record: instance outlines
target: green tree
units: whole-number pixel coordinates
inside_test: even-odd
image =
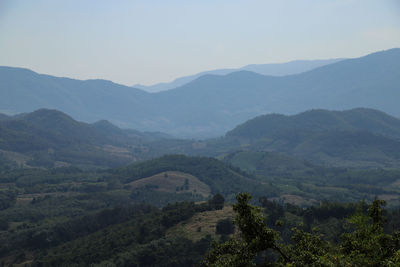
[[[222,219],[217,222],[216,229],[216,234],[223,235],[228,235],[233,233],[235,228],[233,223],[231,219],[229,218],[225,218],[227,219]]]
[[[224,204],[225,200],[223,196],[220,194],[215,194],[208,202],[210,208],[217,210],[223,209]]]
[[[363,212],[365,205],[361,203],[359,211],[348,220],[354,226],[353,230],[342,235],[343,242],[339,245],[335,245],[323,240],[321,235],[317,235],[316,230],[309,232],[296,228],[292,229],[293,233],[291,237],[293,242],[289,244],[282,243],[278,232],[266,226],[266,220],[261,213],[261,209],[249,204],[251,197],[248,193],[242,193],[237,196],[238,203],[234,205],[234,210],[237,214],[235,222],[239,229],[239,236],[221,244],[213,244],[213,250],[207,254],[204,262],[206,266],[287,266],[316,266],[400,266],[400,233],[395,233],[391,235],[384,233],[383,228],[385,222],[383,206],[385,202],[377,199],[369,206],[367,215]]]
[[[384,224],[386,221],[384,214],[383,206],[385,206],[385,201],[381,200],[374,200],[368,209],[368,214],[364,214],[361,208],[358,209],[357,213],[348,220],[351,225],[355,226],[355,230],[349,233],[342,234],[343,243],[341,245],[341,252],[348,257],[352,262],[358,266],[400,266],[400,234],[395,232],[392,236],[384,232]]]
[[[205,263],[206,266],[252,266],[255,259],[258,253],[270,249],[276,250],[285,258],[287,258],[278,245],[279,233],[265,226],[265,219],[262,214],[260,208],[249,204],[251,197],[248,193],[242,193],[237,196],[238,203],[233,206],[233,209],[237,214],[235,221],[240,230],[240,238],[230,240],[222,244],[218,245],[214,244],[214,249],[206,256]]]

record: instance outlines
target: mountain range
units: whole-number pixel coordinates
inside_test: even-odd
[[[319,108],[341,110],[362,107],[378,109],[395,116],[400,117],[400,107],[397,102],[400,97],[400,48],[375,53],[359,58],[343,60],[295,75],[281,76],[267,76],[247,71],[234,72],[223,76],[206,74],[178,88],[156,93],[152,93],[102,80],[92,80],[82,81],[39,74],[26,69],[0,67],[0,112],[9,114],[27,112],[42,108],[58,109],[81,121],[92,122],[105,119],[120,127],[137,129],[141,131],[160,131],[180,137],[202,138],[222,135],[237,125],[258,115],[270,113],[295,114],[306,110]]]
[[[315,68],[330,64],[340,61],[344,59],[328,59],[326,60],[300,60],[292,61],[284,63],[266,64],[252,64],[239,68],[223,69],[219,69],[201,72],[193,75],[181,77],[176,79],[171,82],[153,84],[155,85],[149,85],[149,86],[138,84],[133,85],[132,87],[144,90],[148,92],[158,92],[168,90],[182,86],[202,76],[207,74],[216,75],[225,75],[230,73],[244,70],[247,71],[251,71],[259,74],[273,76],[283,76],[297,74],[314,69]]]

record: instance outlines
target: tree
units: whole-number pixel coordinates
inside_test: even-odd
[[[217,222],[216,229],[216,234],[223,235],[228,235],[233,233],[235,228],[233,223],[231,219],[229,218],[225,218],[227,219],[222,219]]]
[[[223,209],[225,199],[224,198],[221,194],[215,194],[208,202],[210,208],[217,210]]]
[[[273,249],[279,252],[285,259],[286,257],[281,250],[277,242],[279,238],[278,232],[266,227],[264,218],[259,207],[255,207],[249,204],[249,202],[252,197],[246,193],[242,193],[237,196],[238,203],[233,206],[233,209],[237,214],[235,221],[240,230],[240,238],[230,240],[222,244],[214,245],[214,249],[206,256],[205,263],[206,266],[249,266],[253,265],[254,260],[258,253],[269,249]]]
[[[222,244],[214,243],[213,250],[207,254],[204,263],[207,266],[302,266],[400,266],[400,233],[395,233],[391,235],[384,233],[383,228],[385,222],[383,206],[385,202],[381,200],[374,200],[368,209],[368,214],[363,213],[365,204],[361,203],[359,211],[348,220],[356,228],[351,232],[342,235],[343,243],[338,246],[323,240],[321,235],[318,235],[316,231],[309,232],[293,227],[292,244],[285,244],[280,242],[280,236],[278,232],[266,226],[266,220],[261,213],[261,209],[249,204],[251,197],[248,193],[242,193],[237,196],[238,203],[233,207],[236,214],[235,222],[239,229],[239,237],[233,238]],[[261,257],[272,253],[278,257]]]

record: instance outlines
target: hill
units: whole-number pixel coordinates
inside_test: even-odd
[[[400,120],[383,112],[377,110],[364,108],[356,108],[349,110],[342,111],[316,110],[311,110],[290,116],[278,114],[270,114],[259,116],[244,123],[236,127],[225,135],[230,136],[234,136],[250,138],[273,137],[283,132],[281,131],[308,131],[312,132],[333,131],[364,131],[396,138],[400,138]]]
[[[131,165],[113,172],[123,183],[132,185],[132,182],[139,181],[144,178],[159,174],[163,172],[179,172],[189,174],[195,177],[210,188],[211,194],[219,193],[229,200],[233,200],[237,192],[245,191],[252,192],[257,196],[261,196],[267,193],[274,195],[274,188],[268,185],[262,185],[251,177],[237,169],[232,168],[226,165],[217,159],[205,157],[190,157],[182,155],[169,155],[159,158],[139,163],[135,163]]]
[[[290,116],[274,114],[259,116],[240,125],[226,134],[226,139],[235,140],[243,146],[247,145],[248,149],[259,150],[269,150],[283,152],[310,160],[316,163],[333,166],[364,167],[399,167],[400,153],[397,152],[400,147],[400,120],[390,116],[382,112],[370,109],[359,108],[345,111],[313,110]]]
[[[43,166],[48,167],[72,164],[99,166],[114,166],[128,163],[136,159],[134,157],[141,157],[140,153],[133,154],[133,149],[147,143],[160,139],[155,135],[142,133],[134,130],[123,130],[106,121],[101,121],[91,124],[76,121],[66,114],[56,110],[42,109],[30,113],[20,114],[0,121],[0,149],[3,150],[3,155],[14,155],[16,154],[5,152],[15,152],[30,157],[29,163],[25,161],[24,165]],[[13,156],[10,160],[14,160]]]

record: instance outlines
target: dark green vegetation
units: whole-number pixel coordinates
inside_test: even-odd
[[[107,266],[191,266],[200,263],[213,238],[224,242],[233,229],[228,216],[214,221],[212,236],[205,235],[211,218],[217,218],[216,213],[208,212],[224,208],[224,197],[232,199],[236,192],[245,191],[252,192],[260,197],[260,202],[268,216],[266,222],[272,228],[278,219],[286,226],[281,230],[283,239],[287,240],[291,237],[290,226],[303,225],[301,229],[308,230],[318,226],[329,240],[338,241],[340,233],[345,233],[344,218],[356,212],[356,205],[324,202],[305,209],[289,204],[281,205],[266,198],[286,192],[285,188],[276,181],[265,183],[257,172],[252,176],[212,158],[192,157],[172,155],[120,168],[102,171],[83,171],[74,167],[67,167],[48,170],[40,169],[27,169],[3,171],[0,182],[0,262],[28,264],[35,266],[69,266],[73,264],[87,265],[94,263]],[[205,202],[197,204],[186,202],[167,204],[177,201],[205,200],[204,196],[193,193],[171,192],[159,192],[156,185],[147,184],[141,188],[130,188],[132,183],[160,173],[166,181],[176,172],[189,174],[209,186],[212,194],[219,193]],[[301,179],[308,171],[313,170],[313,165],[294,160],[287,168],[300,164],[294,169]],[[389,215],[388,231],[398,228],[400,220],[399,213],[393,210]],[[379,177],[385,177],[388,173],[381,171],[369,176],[372,182]],[[282,175],[282,165],[276,164],[276,170],[269,171],[271,175]],[[187,226],[182,235],[178,228]],[[357,198],[354,187],[352,197]],[[198,218],[193,223],[191,218]],[[310,187],[313,180],[309,178]],[[221,213],[229,216],[229,212]],[[211,216],[210,220],[203,216]],[[280,159],[277,163],[284,164]],[[163,208],[157,208],[147,203]],[[188,182],[187,187],[193,186]]]
[[[387,222],[383,211],[384,201],[374,200],[367,208],[365,203],[361,203],[355,212],[354,207],[333,205],[322,206],[318,209],[306,209],[302,215],[305,224],[303,228],[295,227],[291,229],[290,242],[284,240],[276,229],[288,223],[284,208],[268,202],[265,210],[269,216],[265,219],[260,208],[249,205],[250,195],[246,194],[239,194],[237,198],[238,203],[232,207],[237,214],[235,221],[240,231],[240,235],[222,244],[215,244],[213,250],[206,256],[205,266],[228,266],[232,267],[247,266],[400,266],[400,232],[386,232],[384,227]],[[352,215],[347,221],[347,227],[335,232],[336,237],[340,236],[340,242],[327,238],[315,228],[310,233],[310,227],[314,219],[319,217],[321,226],[330,225],[325,220],[335,218],[343,222],[343,218],[349,215],[350,210]],[[283,218],[283,220],[277,220],[274,226],[269,226],[268,221],[273,215],[276,219]],[[296,207],[290,207],[292,215]]]
[[[331,167],[322,167],[311,163],[307,161],[295,159],[284,155],[271,152],[264,152],[243,151],[230,154],[223,159],[227,163],[254,175],[257,180],[263,183],[269,183],[278,189],[279,198],[277,200],[298,205],[307,205],[314,204],[321,200],[340,201],[354,202],[363,199],[373,200],[376,197],[388,201],[390,206],[395,206],[399,205],[399,197],[400,189],[399,185],[400,173],[399,169],[354,169]]]
[[[400,49],[392,49],[354,59],[350,59],[331,64],[300,74],[281,77],[265,76],[247,71],[234,72],[225,76],[205,75],[181,87],[164,92],[150,94],[140,90],[102,80],[81,81],[38,74],[28,70],[4,67],[0,68],[0,105],[2,112],[29,112],[41,108],[54,108],[67,113],[77,119],[91,122],[102,119],[106,119],[121,126],[141,130],[166,132],[178,136],[203,137],[221,135],[238,124],[259,115],[273,112],[287,114],[292,114],[315,108],[334,109],[339,110],[360,107],[375,108],[396,116],[400,116],[398,101],[400,97]]]
[[[212,239],[226,240],[233,229],[225,216],[212,223],[213,231],[209,237],[201,232],[209,233],[210,220],[199,215],[216,216],[206,211],[223,208],[224,198],[232,201],[237,192],[247,191],[254,194],[268,213],[267,223],[271,226],[279,219],[288,225],[295,226],[304,221],[305,231],[318,226],[330,240],[338,240],[338,234],[343,232],[343,218],[354,213],[356,205],[324,202],[317,203],[325,198],[344,201],[357,201],[362,198],[372,199],[377,194],[398,196],[398,188],[393,185],[400,179],[398,171],[381,170],[363,171],[316,167],[312,164],[275,154],[263,153],[238,152],[224,158],[228,162],[241,165],[242,169],[254,170],[249,174],[213,158],[172,155],[133,164],[121,168],[97,171],[83,171],[75,167],[68,167],[48,169],[13,169],[3,170],[0,177],[0,262],[31,263],[35,266],[57,266],[75,263],[86,265],[90,263],[113,264],[120,266],[159,266],[190,266],[200,262]],[[160,190],[160,179],[174,179],[176,173],[194,178],[183,180],[180,190]],[[189,190],[196,179],[208,186],[213,198]],[[305,209],[289,204],[282,206],[276,202],[270,202],[270,198],[290,203],[296,203],[308,206],[312,204],[317,206]],[[398,227],[398,213],[390,212],[392,229]],[[184,227],[193,216],[199,221],[190,222],[183,232],[175,228]],[[282,231],[282,237],[289,239],[290,227]],[[193,201],[208,200],[199,204],[184,201]],[[146,181],[142,187],[135,186],[141,181]],[[157,175],[162,178],[148,179]],[[171,205],[177,201],[183,203]],[[191,236],[200,236],[194,240]],[[394,206],[397,201],[390,201]]]
[[[225,198],[219,194],[206,196],[192,192],[165,192],[157,190],[157,184],[132,189],[130,183],[167,170],[172,174],[175,170],[193,175],[198,175],[197,179],[207,184],[213,193],[220,192],[232,199],[234,190],[239,190],[232,182],[244,186],[253,192],[257,182],[243,176],[217,160],[210,158],[190,158],[183,156],[166,156],[159,159],[136,164],[124,168],[101,171],[83,171],[75,167],[67,167],[51,169],[22,169],[3,171],[0,178],[0,262],[31,263],[35,266],[59,266],[64,263],[67,267],[74,263],[85,265],[110,261],[120,266],[145,265],[157,265],[161,262],[169,266],[190,265],[200,261],[210,243],[210,238],[194,241],[184,238],[165,235],[169,228],[199,212],[223,208]],[[177,205],[169,203],[195,200],[207,200],[196,205],[192,202],[183,202]],[[191,188],[192,184],[189,180],[181,186]],[[163,177],[166,181],[171,177],[167,175]],[[183,250],[176,250],[179,246]]]

